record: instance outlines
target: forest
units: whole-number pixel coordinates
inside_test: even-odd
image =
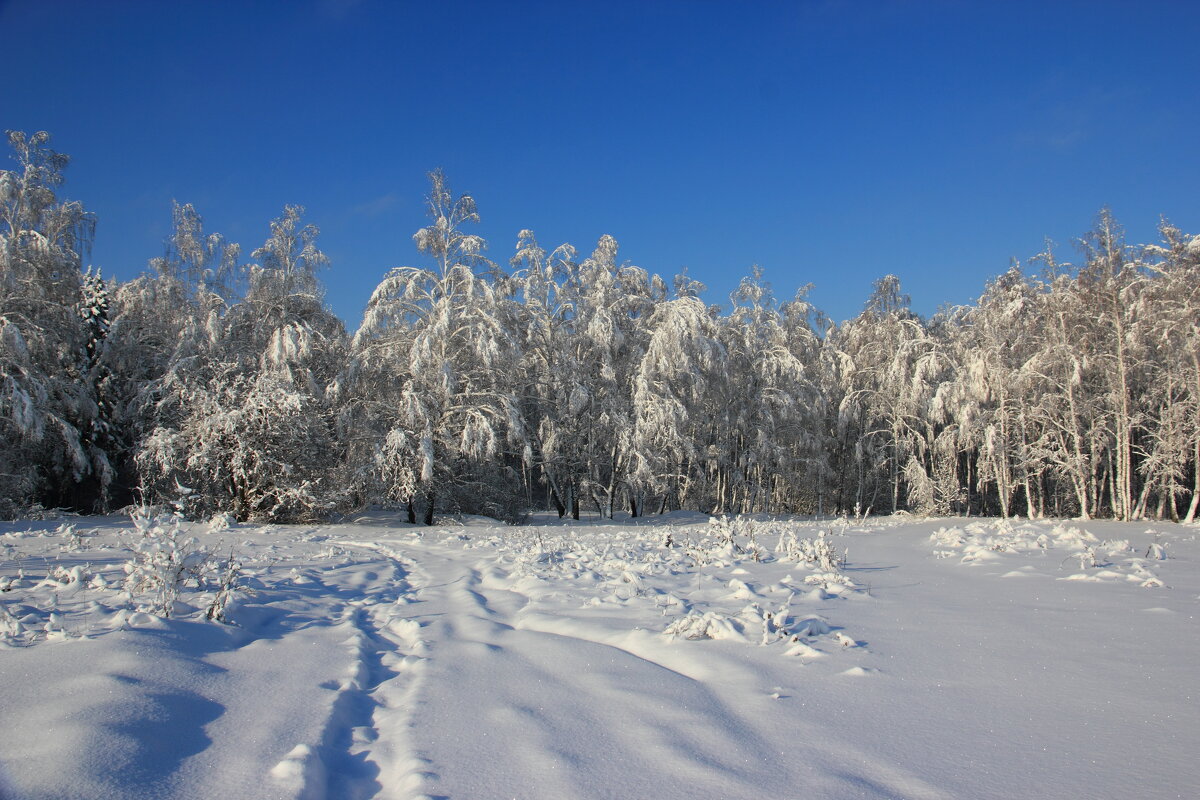
[[[80,203],[61,198],[68,157],[52,150],[48,133],[8,132],[14,167],[0,175],[0,518],[27,515],[45,507],[98,513],[130,505],[175,503],[194,519],[227,512],[242,521],[303,522],[384,504],[430,525],[439,514],[480,514],[518,522],[534,509],[638,516],[682,509],[721,513],[976,515],[1195,520],[1200,492],[1200,240],[1162,221],[1158,243],[1131,246],[1107,209],[1077,242],[1078,264],[1057,261],[1050,248],[994,278],[973,305],[946,308],[928,319],[915,314],[894,275],[880,278],[858,317],[836,324],[807,301],[805,289],[778,299],[755,266],[724,305],[704,301],[704,286],[682,274],[670,281],[621,260],[616,239],[605,235],[586,256],[567,243],[549,250],[523,229],[506,264],[487,258],[487,243],[470,231],[480,215],[470,195],[455,196],[441,171],[430,173],[429,223],[412,237],[422,263],[384,273],[353,333],[324,305],[317,229],[296,205],[285,207],[250,254],[205,226],[193,206],[175,204],[173,233],[139,278],[117,282],[85,266],[97,221]]]

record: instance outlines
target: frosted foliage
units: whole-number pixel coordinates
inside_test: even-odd
[[[315,272],[328,261],[315,246],[316,227],[301,225],[299,207],[289,207],[271,226],[271,238],[253,254],[263,262],[233,271],[246,286],[245,296],[231,305],[202,287],[199,294],[173,290],[179,283],[169,272],[144,285],[141,290],[174,298],[185,321],[177,328],[180,345],[164,357],[160,373],[152,380],[154,401],[142,412],[148,429],[134,460],[151,497],[160,501],[175,498],[180,484],[191,488],[188,511],[206,514],[229,510],[240,519],[292,520],[314,518],[328,513],[340,500],[328,470],[330,454],[334,451],[332,394],[326,390],[340,369],[345,337],[340,322],[323,306]],[[174,237],[181,241],[192,241],[197,218],[185,215],[185,228]],[[149,303],[136,302],[132,308],[150,314]]]
[[[301,521],[383,502],[431,524],[437,515],[478,512],[517,522],[538,507],[575,517],[695,510],[716,514],[785,513],[863,517],[872,513],[1195,520],[1200,500],[1200,250],[1197,239],[1164,221],[1157,244],[1132,247],[1107,209],[1078,243],[1078,264],[1060,263],[1049,250],[998,275],[973,303],[924,318],[913,312],[896,276],[881,277],[857,317],[835,325],[810,304],[805,287],[789,299],[777,298],[762,269],[753,266],[723,307],[704,303],[701,286],[684,273],[669,282],[623,259],[616,237],[603,234],[590,252],[542,245],[531,229],[520,229],[507,266],[490,261],[472,196],[453,194],[443,173],[431,172],[427,223],[413,235],[417,263],[383,273],[352,339],[325,305],[320,273],[330,264],[300,206],[285,206],[245,261],[241,246],[210,230],[194,206],[175,203],[163,254],[137,279],[117,283],[83,267],[94,224],[82,205],[60,198],[68,158],[50,149],[48,134],[11,132],[12,168],[0,170],[0,438],[0,516],[41,515],[56,507],[98,512],[134,502],[181,503],[188,515],[232,514],[237,520]]]
[[[470,196],[453,196],[440,172],[431,176],[430,221],[414,238],[432,265],[392,269],[373,292],[345,369],[331,379],[345,455],[344,483],[357,498],[407,504],[411,513],[486,508],[544,503],[575,516],[585,506],[605,516],[685,507],[713,511],[792,511],[855,514],[902,510],[926,515],[981,511],[1001,514],[1162,515],[1194,513],[1196,441],[1195,257],[1190,238],[1164,227],[1164,245],[1141,256],[1120,244],[1118,228],[1105,216],[1087,239],[1086,261],[1076,279],[1042,256],[1054,277],[1035,282],[1015,267],[992,283],[976,305],[925,320],[912,313],[895,277],[880,279],[861,316],[832,326],[800,294],[781,304],[756,268],[740,285],[726,314],[705,305],[684,276],[672,300],[660,278],[620,260],[617,239],[605,235],[581,262],[570,245],[544,250],[531,230],[520,231],[508,275],[484,257],[484,242],[463,229],[479,219]],[[302,313],[319,294],[311,277],[321,262],[291,208],[250,274],[246,320],[273,319],[285,306],[266,302],[288,284],[295,321],[273,325],[259,337],[260,364],[298,387],[322,384],[313,367],[331,336]],[[239,313],[216,306],[195,329]]]
[[[454,201],[443,176],[433,173],[429,207],[432,224],[415,234],[417,247],[437,260],[436,269],[405,267],[392,270],[376,288],[352,343],[351,393],[373,399],[355,408],[370,437],[386,444],[375,476],[364,476],[364,487],[398,502],[424,501],[430,514],[440,495],[444,502],[460,503],[470,498],[459,494],[458,464],[486,463],[495,456],[502,441],[518,445],[524,436],[515,395],[519,349],[515,303],[508,289],[475,273],[476,268],[490,265],[481,256],[483,240],[460,231],[461,224],[479,221],[473,201],[466,195]],[[400,441],[419,467],[392,468]]]
[[[6,443],[0,454],[0,517],[39,499],[54,503],[86,480],[90,485],[81,500],[90,506],[111,475],[105,471],[104,453],[89,434],[97,419],[95,385],[86,379],[89,324],[79,313],[84,306],[85,292],[81,261],[90,244],[94,221],[78,202],[59,200],[58,193],[69,158],[50,149],[50,134],[10,131],[7,137],[15,168],[0,171],[0,435]]]

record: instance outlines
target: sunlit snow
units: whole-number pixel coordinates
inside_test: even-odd
[[[1200,765],[1192,756],[1200,715],[1194,694],[1200,576],[1196,527],[1167,524],[960,519],[792,520],[760,518],[711,521],[701,514],[564,524],[539,517],[521,528],[472,517],[417,528],[379,511],[337,525],[271,526],[102,518],[6,523],[0,529],[0,701],[5,722],[0,751],[6,798],[689,798],[903,798],[1189,797],[1200,784]],[[186,564],[173,594],[135,579]],[[225,574],[224,623],[205,620],[217,599]]]

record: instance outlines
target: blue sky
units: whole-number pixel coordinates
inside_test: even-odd
[[[50,130],[55,148],[73,156],[64,195],[81,201],[99,217],[92,262],[125,279],[162,251],[172,199],[195,204],[211,229],[254,249],[285,204],[303,204],[334,264],[324,274],[330,304],[353,328],[373,287],[389,267],[422,262],[410,238],[423,223],[427,171],[442,166],[456,191],[475,195],[492,258],[506,263],[520,228],[532,228],[545,246],[569,241],[585,254],[605,232],[619,239],[623,259],[669,277],[685,266],[720,303],[753,264],[760,264],[781,297],[810,282],[814,303],[839,320],[858,313],[879,275],[896,273],[921,314],[978,297],[987,280],[1054,239],[1064,260],[1101,206],[1110,206],[1135,243],[1152,239],[1161,214],[1188,232],[1200,233],[1200,5],[1192,2],[686,2],[404,3],[379,0],[302,0],[274,3],[11,0],[0,7],[0,36],[10,71],[0,86],[0,129]]]

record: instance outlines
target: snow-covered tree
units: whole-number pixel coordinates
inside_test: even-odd
[[[632,512],[640,514],[638,490],[629,482],[634,478],[636,417],[633,395],[634,374],[645,354],[649,338],[649,321],[657,305],[666,300],[667,288],[661,278],[635,266],[617,264],[618,243],[612,236],[602,236],[592,254],[580,264],[578,282],[567,285],[575,312],[571,362],[578,371],[574,401],[583,424],[579,440],[584,458],[579,486],[589,494],[600,514],[611,517],[622,491],[627,492]]]
[[[811,307],[801,291],[791,303],[779,305],[757,266],[731,296],[732,312],[721,320],[721,341],[726,351],[726,379],[711,399],[708,417],[714,423],[705,447],[711,501],[714,511],[817,510],[824,473],[821,441],[824,431],[824,400],[820,378],[820,341],[810,322]]]
[[[348,412],[359,446],[352,450],[352,458],[364,458],[364,443],[372,449],[378,483],[365,489],[368,494],[382,489],[388,500],[408,504],[411,517],[417,505],[424,505],[424,520],[431,525],[437,504],[482,511],[498,502],[506,487],[497,485],[514,466],[503,458],[506,450],[524,454],[524,435],[515,383],[519,373],[520,353],[514,327],[516,305],[510,286],[495,279],[496,267],[482,255],[486,242],[461,228],[479,220],[473,199],[467,194],[454,199],[441,171],[432,173],[428,209],[432,223],[413,235],[418,249],[436,262],[432,268],[404,267],[391,270],[375,290],[353,343],[353,363],[342,389],[354,398]]]
[[[629,480],[632,494],[631,509],[636,512],[640,510],[648,493],[660,497],[662,506],[681,507],[690,494],[692,481],[703,476],[703,435],[708,428],[709,399],[717,395],[728,378],[725,346],[720,342],[720,328],[712,310],[695,296],[684,296],[658,305],[648,322],[650,334],[644,354],[633,377],[633,401],[636,417],[632,443],[633,463]]]
[[[841,404],[839,429],[855,441],[854,507],[862,509],[904,509],[902,490],[919,468],[927,475],[936,432],[930,422],[929,410],[950,363],[922,320],[909,309],[909,298],[901,293],[898,279],[889,275],[876,282],[875,289],[863,312],[837,331],[837,346],[841,352],[845,391]]]
[[[97,418],[96,402],[83,378],[87,367],[87,328],[79,313],[83,301],[81,265],[93,231],[94,221],[78,202],[60,201],[56,194],[69,158],[49,148],[50,135],[42,131],[31,135],[11,130],[7,136],[17,168],[0,171],[0,436],[6,441],[0,459],[0,494],[9,514],[18,506],[37,500],[54,505],[75,505],[80,499],[77,486],[89,475],[103,485],[110,479],[103,451],[89,445],[85,438]]]
[[[1030,418],[1031,381],[1024,368],[1034,356],[1038,345],[1036,337],[1041,323],[1035,290],[1016,265],[990,284],[976,305],[963,315],[958,353],[960,361],[955,382],[963,387],[950,411],[957,424],[960,444],[976,450],[974,483],[981,493],[990,488],[995,494],[1000,516],[1011,516],[1017,490],[1021,489],[1026,513],[1031,517],[1040,514],[1035,487],[1043,464],[1032,445],[1033,424]]]
[[[1144,433],[1140,394],[1145,388],[1144,370],[1147,366],[1146,276],[1135,254],[1125,245],[1122,232],[1109,211],[1104,208],[1098,217],[1096,227],[1081,240],[1086,261],[1080,271],[1077,282],[1084,306],[1090,310],[1088,331],[1103,388],[1102,405],[1110,441],[1105,466],[1109,480],[1109,498],[1112,514],[1119,519],[1131,519],[1135,515],[1136,469],[1134,458],[1135,441]]]
[[[1200,237],[1187,235],[1165,221],[1160,227],[1163,242],[1148,249],[1148,268],[1156,275],[1150,288],[1152,307],[1149,339],[1154,342],[1156,351],[1154,379],[1148,382],[1147,412],[1152,421],[1146,442],[1140,448],[1145,457],[1140,466],[1146,487],[1139,502],[1140,515],[1146,511],[1151,491],[1157,493],[1156,516],[1180,517],[1176,502],[1188,492],[1187,476],[1191,473],[1190,499],[1182,516],[1185,522],[1195,521],[1200,503]]]
[[[198,511],[230,511],[240,519],[289,520],[318,518],[338,501],[330,454],[337,452],[333,412],[325,390],[340,369],[346,340],[340,321],[325,308],[317,272],[329,262],[315,246],[317,228],[301,224],[302,208],[291,206],[271,226],[271,237],[251,255],[260,262],[240,270],[227,267],[217,273],[205,267],[208,253],[235,253],[217,237],[203,237],[199,218],[191,213],[176,216],[183,221],[174,238],[178,261],[171,259],[159,271],[158,282],[175,288],[195,317],[178,332],[179,341],[152,389],[154,423],[136,456],[145,492],[163,500],[183,491],[194,500]],[[245,296],[234,298],[229,286],[245,285]],[[186,248],[189,242],[209,242],[200,250]],[[225,275],[219,286],[209,281],[213,275]]]
[[[510,260],[520,287],[520,316],[516,327],[520,335],[521,362],[519,396],[523,426],[528,438],[530,460],[546,487],[550,502],[561,516],[579,518],[581,481],[584,475],[583,438],[585,420],[580,413],[589,396],[582,383],[578,349],[575,345],[576,303],[571,299],[578,296],[579,270],[573,246],[565,243],[549,253],[539,246],[532,231],[524,230],[519,233],[515,256]]]

